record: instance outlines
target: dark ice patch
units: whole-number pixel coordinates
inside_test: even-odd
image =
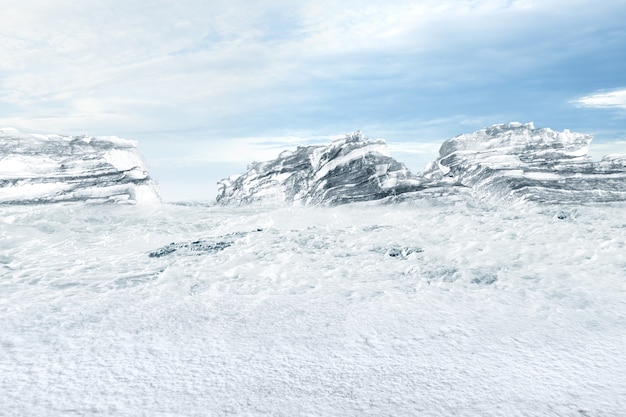
[[[232,246],[237,238],[242,238],[250,233],[263,232],[263,228],[258,228],[250,232],[236,232],[212,238],[194,240],[196,241],[177,243],[173,242],[156,250],[149,252],[148,256],[152,258],[159,258],[176,252],[184,254],[199,255],[199,254],[216,253]]]
[[[372,251],[383,254],[392,258],[401,259],[406,259],[412,254],[419,253],[423,252],[423,249],[416,247],[408,247],[395,246],[391,247],[386,247],[388,248],[382,247],[374,248]]]
[[[369,225],[371,226],[366,226],[361,229],[366,232],[374,231],[378,231],[392,228],[392,226],[386,225]]]
[[[490,285],[496,282],[498,279],[497,275],[492,273],[480,273],[480,274],[476,276],[471,279],[471,283],[475,284],[484,285]]]
[[[554,216],[555,219],[564,221],[571,220],[575,220],[578,215],[578,214],[577,210],[559,210]]]
[[[422,272],[422,276],[426,281],[429,284],[441,282],[448,283],[452,283],[456,281],[461,277],[460,272],[457,267],[449,266],[442,267],[436,267],[433,269],[427,269]]]
[[[222,241],[212,242],[204,240],[197,240],[192,242],[178,243],[171,243],[163,247],[149,253],[149,257],[158,258],[177,252],[181,251],[186,253],[189,252],[193,254],[212,253],[221,251],[231,246],[233,242],[227,241]]]

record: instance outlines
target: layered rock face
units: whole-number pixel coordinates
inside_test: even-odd
[[[593,162],[587,154],[592,136],[568,131],[558,132],[545,128],[536,129],[533,124],[510,123],[494,125],[471,134],[460,135],[444,142],[441,147],[439,158],[417,175],[411,174],[404,165],[389,156],[384,140],[366,140],[359,131],[327,146],[300,147],[294,152],[285,151],[275,160],[250,165],[246,173],[219,182],[218,202],[225,204],[245,204],[253,202],[300,202],[306,204],[340,204],[358,201],[377,200],[392,196],[405,199],[432,196],[434,191],[438,194],[466,192],[478,198],[565,203],[626,201],[626,155],[611,155],[598,162]]]
[[[326,146],[298,147],[296,151],[283,151],[276,160],[260,163],[256,162],[250,165],[246,173],[223,180],[219,183],[217,201],[223,204],[244,204],[254,202],[280,202],[311,204],[337,204],[380,199],[419,188],[419,182],[403,164],[390,157],[384,141],[367,139],[359,132],[355,132]]]
[[[532,123],[525,124],[511,123],[492,126],[473,133],[460,135],[444,142],[440,149],[440,156],[424,175],[433,179],[441,176],[452,185],[468,187],[475,196],[527,200],[543,202],[602,202],[626,200],[626,156],[615,155],[605,157],[601,162],[593,162],[587,153],[593,136],[568,131],[558,132],[545,128],[536,129]]]
[[[0,204],[21,204],[63,202],[68,201],[135,203],[147,203],[160,201],[156,184],[149,176],[146,164],[136,148],[135,142],[114,137],[73,137],[53,135],[31,135],[23,134],[13,129],[0,129]]]

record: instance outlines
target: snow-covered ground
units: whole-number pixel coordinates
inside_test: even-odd
[[[50,206],[5,206],[0,209],[0,415],[5,416],[524,416],[624,416],[626,410],[626,204],[555,206],[524,203],[497,206],[450,197],[392,205],[364,204],[327,208],[242,208],[169,205],[154,207],[65,204]]]

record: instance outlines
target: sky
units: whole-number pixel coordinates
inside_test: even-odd
[[[435,158],[441,142],[458,134],[472,132],[496,123],[533,121],[536,126],[595,134],[592,155],[626,151],[626,3],[622,0],[398,0],[374,1],[352,0],[228,0],[2,0],[0,19],[0,127],[12,127],[26,133],[112,135],[137,140],[166,201],[214,198],[218,180],[240,172],[252,161],[270,159],[298,145],[324,144],[351,131],[360,130],[368,137],[386,139],[394,157],[416,171]]]

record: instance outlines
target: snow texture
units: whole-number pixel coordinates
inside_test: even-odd
[[[137,150],[135,142],[114,137],[91,137],[85,136],[73,137],[53,135],[27,135],[10,128],[0,129],[0,204],[48,203],[74,201],[132,203],[153,203],[159,201],[157,187],[148,174],[147,165]]]
[[[245,207],[91,205],[72,203],[49,205],[6,205],[0,215],[0,416],[414,416],[622,416],[626,407],[626,281],[626,203],[571,205],[525,202],[498,205],[458,195],[389,205],[362,203],[332,207]]]
[[[587,155],[592,136],[568,131],[556,132],[547,128],[536,129],[533,124],[510,123],[491,126],[471,134],[461,135],[446,141],[441,146],[439,158],[428,166],[424,172],[413,175],[401,164],[388,155],[384,141],[366,139],[359,131],[327,146],[299,147],[295,153],[285,151],[275,160],[263,163],[253,163],[244,174],[220,182],[217,200],[221,203],[238,205],[256,202],[278,202],[331,205],[359,201],[429,197],[434,194],[469,193],[479,199],[529,200],[546,202],[567,203],[586,201],[626,201],[626,155],[610,155],[595,164]]]

